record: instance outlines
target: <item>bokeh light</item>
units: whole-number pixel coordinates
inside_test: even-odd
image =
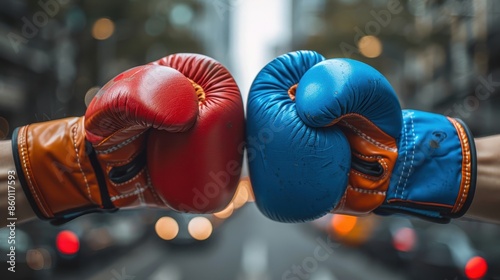
[[[207,218],[203,217],[195,217],[189,222],[188,227],[188,231],[189,233],[194,239],[199,240],[205,240],[209,238],[212,233],[213,229],[213,226],[211,222]]]
[[[115,26],[113,21],[108,18],[100,18],[94,22],[92,29],[92,35],[95,39],[100,40],[105,40],[112,36],[115,30]]]
[[[178,3],[180,4],[177,4],[171,9],[170,14],[170,20],[173,25],[180,26],[184,26],[189,25],[189,24],[192,20],[193,16],[193,12],[190,6],[182,3]]]
[[[484,277],[488,269],[488,267],[487,263],[485,259],[479,256],[478,256],[471,258],[467,263],[465,267],[465,273],[468,278],[471,279],[475,280],[476,279],[480,279]]]
[[[63,253],[61,254],[71,255],[75,254],[79,251],[80,245],[79,239],[77,235],[73,232],[69,230],[64,230],[60,232],[59,232],[56,238],[56,246],[59,252]]]
[[[331,220],[329,224],[330,230],[332,234],[332,238],[344,244],[351,246],[359,246],[369,240],[378,224],[379,224],[379,218],[375,215],[370,215],[358,217],[354,216],[337,214],[332,214]]]
[[[226,208],[220,211],[213,214],[216,217],[221,219],[225,219],[231,216],[234,210],[234,206],[232,202],[228,204]]]
[[[242,206],[240,204],[243,199],[247,202],[251,202],[255,201],[255,200],[252,187],[251,182],[248,176],[241,179],[238,187],[238,191],[241,191],[241,193],[237,194],[234,200],[241,200],[236,203],[235,207],[238,208]],[[237,196],[241,195],[240,196],[240,197]],[[245,191],[242,190],[244,189]]]
[[[393,245],[396,250],[403,252],[409,252],[413,250],[417,241],[417,237],[414,229],[406,227],[402,227],[402,228],[397,229],[393,237]]]
[[[39,270],[51,268],[52,264],[52,258],[48,250],[47,250],[43,248],[39,248],[37,249],[31,249],[26,252],[26,263],[31,269],[35,270]]]
[[[158,236],[163,239],[166,240],[171,240],[175,238],[178,234],[179,230],[179,226],[176,220],[170,217],[167,216],[159,218],[155,225],[155,230]]]
[[[361,54],[366,57],[371,58],[375,58],[379,56],[382,52],[382,44],[380,40],[376,37],[371,35],[369,35],[361,38],[358,42],[358,48]]]
[[[346,235],[350,233],[354,228],[357,222],[357,217],[348,215],[334,214],[332,220],[332,228],[335,233],[340,236]]]
[[[241,181],[237,189],[236,193],[233,199],[233,205],[235,209],[237,209],[243,206],[248,200],[249,199],[248,182],[244,181]]]

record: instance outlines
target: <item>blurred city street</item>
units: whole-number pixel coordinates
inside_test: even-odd
[[[361,280],[365,279],[382,280],[402,280],[406,279],[402,273],[390,269],[375,261],[369,259],[360,253],[345,248],[334,242],[330,252],[320,246],[328,242],[327,236],[318,231],[312,231],[307,226],[277,223],[267,219],[259,213],[254,203],[250,203],[243,208],[223,226],[222,230],[212,239],[199,243],[186,246],[172,245],[152,235],[142,240],[128,251],[112,254],[108,257],[86,262],[79,267],[56,273],[52,279],[87,279],[91,280],[112,279],[120,280],[119,275],[126,279],[172,280],[193,279],[248,280],[287,279],[336,280],[344,279]],[[319,254],[327,260],[311,261],[318,246],[323,251]],[[303,262],[307,268],[300,268],[298,274],[293,275],[293,266],[302,267]],[[292,272],[288,276],[284,273],[288,270]]]

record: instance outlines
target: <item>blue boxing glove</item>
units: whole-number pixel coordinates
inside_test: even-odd
[[[404,213],[417,216],[437,222],[447,222],[464,214],[473,199],[476,169],[474,140],[467,127],[459,120],[435,114],[412,110],[401,110],[396,94],[386,78],[375,69],[361,62],[349,59],[325,59],[313,51],[298,51],[278,57],[265,66],[256,77],[250,89],[247,106],[247,129],[250,176],[258,208],[268,217],[274,220],[286,222],[295,222],[312,220],[331,212],[355,215],[361,215],[373,212],[380,214]]]

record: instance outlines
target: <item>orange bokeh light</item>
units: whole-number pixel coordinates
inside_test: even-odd
[[[382,52],[382,44],[379,38],[376,37],[371,35],[369,35],[361,38],[358,42],[358,48],[361,54],[366,57],[371,58],[379,57]]]
[[[100,18],[94,22],[92,29],[92,35],[95,39],[100,40],[105,40],[109,38],[114,33],[115,27],[114,22],[111,20],[107,18]]]
[[[217,212],[213,214],[214,216],[221,219],[225,219],[231,216],[234,210],[233,202],[231,202],[226,208],[221,211]]]
[[[348,234],[353,230],[356,225],[358,218],[354,216],[344,215],[338,214],[334,214],[331,222],[332,228],[335,233],[340,236],[343,236]]]
[[[165,216],[166,217],[162,217],[156,222],[155,226],[155,230],[158,236],[163,239],[166,240],[170,240],[174,239],[177,235],[179,231],[179,227],[177,221],[171,217]]]
[[[211,222],[207,218],[203,217],[195,217],[189,222],[188,227],[188,231],[189,233],[194,239],[199,240],[205,240],[209,238],[212,233],[213,229],[213,226]]]

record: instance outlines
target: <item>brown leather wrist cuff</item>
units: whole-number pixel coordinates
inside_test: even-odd
[[[103,175],[91,146],[86,144],[82,118],[77,117],[32,124],[18,128],[14,132],[12,141],[15,164],[20,176],[20,181],[34,211],[40,218],[52,220],[56,224],[60,224],[86,213],[100,211],[104,208],[115,209],[109,198]]]

